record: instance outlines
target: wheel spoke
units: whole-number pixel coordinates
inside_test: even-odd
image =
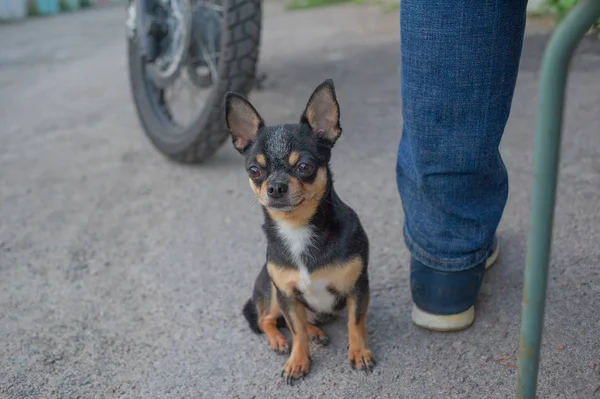
[[[179,127],[178,131],[187,129],[198,117],[211,90],[218,77],[218,66],[220,54],[219,31],[222,25],[225,8],[220,0],[159,0],[164,7],[169,10],[170,30],[168,40],[172,41],[159,56],[153,66],[166,75],[175,64],[180,53],[173,53],[171,49],[179,49],[181,45],[185,43],[185,34],[191,34],[191,45],[195,47],[193,58],[188,54],[187,59],[171,80],[162,85],[156,86],[156,98],[160,107],[172,122]],[[192,26],[192,32],[184,32],[185,24],[181,23],[173,23],[173,21],[183,21],[184,17],[192,19],[191,24],[200,22],[199,26]],[[192,16],[194,12],[200,13],[196,15],[200,19],[195,22]]]
[[[194,9],[195,10],[201,7],[214,12],[213,14],[217,14],[222,20],[222,16],[224,13],[225,9],[223,5],[221,4],[217,4],[216,2],[201,0],[199,0],[195,2]]]
[[[218,75],[217,67],[215,64],[214,59],[210,54],[207,49],[205,45],[201,40],[199,43],[199,45],[202,56],[208,67],[210,71],[212,76],[216,78]]]

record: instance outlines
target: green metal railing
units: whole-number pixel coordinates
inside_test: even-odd
[[[580,0],[556,28],[547,46],[542,63],[537,120],[537,130],[534,160],[534,170],[531,205],[530,230],[528,239],[523,298],[523,306],[518,366],[517,389],[516,398],[521,399],[535,399],[542,337],[548,270],[551,248],[557,178],[559,165],[565,91],[569,66],[575,49],[582,38],[600,17],[600,0]]]

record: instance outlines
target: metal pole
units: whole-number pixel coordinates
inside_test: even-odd
[[[531,205],[530,230],[528,239],[523,296],[523,306],[518,368],[517,388],[516,397],[520,399],[535,399],[543,327],[548,268],[550,255],[557,178],[560,156],[560,147],[566,84],[569,65],[575,49],[579,41],[600,16],[600,0],[581,0],[556,28],[547,46],[542,63],[538,104],[537,127],[534,161],[534,170]]]

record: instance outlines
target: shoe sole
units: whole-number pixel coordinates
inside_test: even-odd
[[[438,315],[426,312],[413,304],[412,311],[412,321],[418,326],[430,330],[440,332],[448,332],[459,331],[468,328],[473,324],[475,316],[475,309],[473,305],[467,310],[458,314],[450,315]],[[485,269],[487,270],[494,265],[499,255],[500,245],[498,241],[496,248],[486,261]]]

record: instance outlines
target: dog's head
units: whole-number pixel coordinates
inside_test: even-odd
[[[272,126],[266,126],[260,115],[248,100],[235,93],[227,93],[226,98],[226,123],[231,134],[234,147],[245,157],[245,166],[250,179],[250,184],[260,203],[275,219],[298,218],[310,218],[329,184],[328,166],[331,149],[342,132],[340,124],[340,112],[332,80],[326,80],[314,90],[298,123]]]

